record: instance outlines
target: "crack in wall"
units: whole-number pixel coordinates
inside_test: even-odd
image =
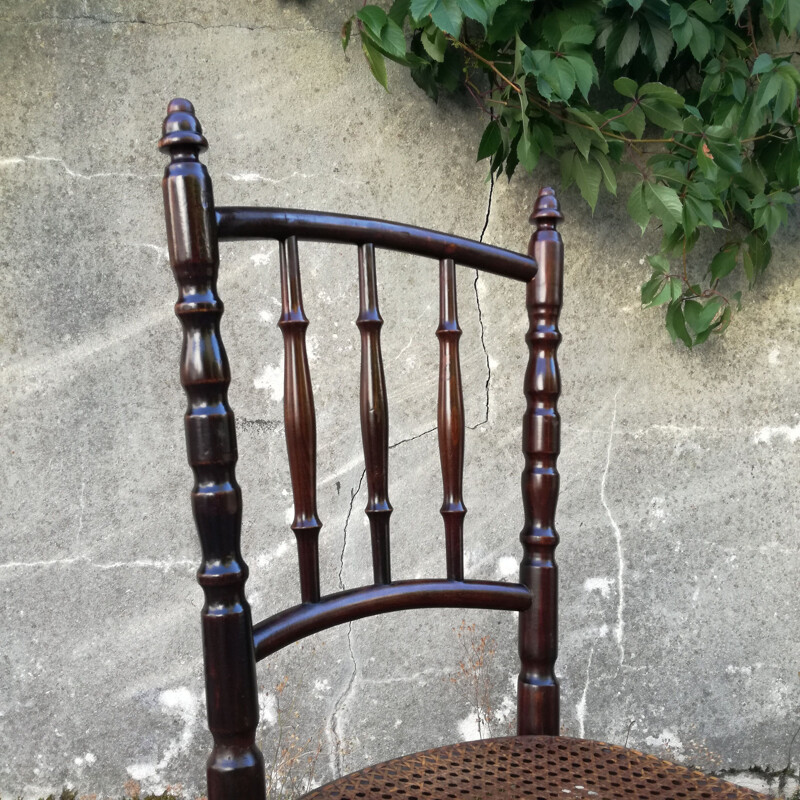
[[[233,24],[207,25],[191,20],[170,20],[158,21],[140,18],[128,19],[111,19],[89,14],[71,16],[52,16],[31,20],[0,17],[0,23],[35,25],[50,22],[87,22],[99,25],[146,25],[156,27],[165,27],[181,25],[190,25],[204,30],[233,29],[252,31],[266,30],[276,32],[323,33],[340,34],[339,29],[300,28],[289,26],[283,27],[266,24],[262,25]]]
[[[352,644],[352,621],[349,621],[347,632],[347,643],[352,665],[352,671],[345,687],[335,702],[327,728],[326,734],[331,747],[329,763],[333,778],[343,775],[342,750],[342,735],[339,716],[351,693],[357,676],[358,667]],[[347,544],[347,533],[354,506],[354,502],[361,489],[366,473],[366,466],[362,471],[356,488],[351,490],[350,502],[343,529],[343,538],[338,577],[339,586],[341,590],[345,589],[343,577],[344,561]]]
[[[480,331],[480,340],[484,355],[487,373],[485,385],[485,418],[473,425],[467,425],[469,429],[474,430],[483,425],[488,423],[489,419],[490,386],[491,376],[491,367],[488,353],[485,341],[485,330],[478,288],[478,280],[480,276],[480,271],[476,269],[473,284],[473,288],[478,315]],[[488,227],[490,216],[493,196],[494,184],[494,175],[490,173],[490,185],[486,213],[482,230],[478,241],[483,242],[486,231]]]
[[[600,498],[607,515],[613,531],[616,545],[618,565],[617,586],[618,601],[617,606],[617,623],[615,631],[615,635],[620,655],[620,666],[624,664],[625,653],[623,640],[624,636],[624,558],[621,531],[611,512],[607,501],[606,490],[606,485],[610,464],[617,413],[617,400],[620,389],[617,389],[614,398],[613,412],[610,427],[605,467],[602,476],[600,492]]]
[[[411,442],[436,431],[437,431],[438,427],[434,427],[420,433],[405,439],[400,440],[394,443],[389,445],[388,449],[390,450],[395,448],[401,445],[406,443]]]

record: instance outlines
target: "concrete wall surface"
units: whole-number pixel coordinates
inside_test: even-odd
[[[338,31],[356,4],[343,0],[192,2],[185,0],[0,0],[0,247],[5,317],[0,340],[2,427],[0,518],[0,797],[38,798],[66,786],[105,798],[181,785],[187,798],[202,794],[208,749],[198,617],[203,596],[193,577],[200,557],[191,517],[177,366],[181,335],[172,308],[176,294],[166,255],[159,180],[166,160],[154,148],[168,99],[181,95],[193,100],[211,145],[206,157],[219,205],[284,205],[380,216],[479,238],[520,250],[528,243],[528,216],[539,185],[559,182],[554,166],[492,186],[474,155],[484,120],[464,99],[431,103],[402,71],[390,67],[389,95],[370,77],[356,41],[345,58]],[[799,760],[800,692],[798,477],[800,473],[800,277],[795,223],[775,241],[773,264],[727,333],[693,352],[669,342],[660,313],[639,310],[638,292],[659,232],[640,237],[620,201],[603,200],[593,219],[574,189],[561,192],[567,257],[562,325],[562,490],[559,513],[563,732],[620,743],[788,794],[777,774]],[[493,734],[508,730],[516,669],[515,622],[511,615],[439,611],[384,616],[318,635],[261,665],[261,740],[269,764],[281,749],[322,782],[337,772],[477,734],[473,697],[487,695]],[[231,362],[245,508],[243,539],[254,616],[260,620],[297,596],[290,492],[282,423],[282,357],[276,248],[258,243],[222,247],[223,336]],[[524,287],[462,268],[459,287],[467,425],[466,554],[469,577],[513,578],[518,560],[521,384],[526,360]],[[389,399],[395,576],[426,576],[443,567],[440,472],[436,447],[437,277],[435,263],[378,253]],[[317,408],[323,590],[356,586],[370,577],[358,408],[357,276],[354,250],[307,245],[301,251],[311,365]],[[290,788],[297,772],[278,763],[272,784]],[[484,667],[470,669],[472,650],[485,654]]]

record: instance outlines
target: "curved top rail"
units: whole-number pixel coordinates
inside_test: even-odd
[[[439,259],[452,258],[456,263],[525,282],[534,278],[537,271],[536,261],[532,257],[460,237],[413,226],[369,218],[323,212],[263,207],[217,207],[216,214],[219,240],[266,239],[282,240],[292,236],[307,240],[354,244],[358,245],[371,243],[375,246]]]

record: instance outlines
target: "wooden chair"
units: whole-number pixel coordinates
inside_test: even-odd
[[[757,794],[673,764],[613,745],[559,737],[559,689],[554,670],[557,650],[557,570],[554,554],[558,539],[554,522],[558,491],[559,417],[556,406],[561,384],[555,354],[561,339],[557,325],[562,295],[563,247],[556,225],[563,218],[552,189],[541,190],[530,220],[536,225],[526,256],[453,236],[389,222],[332,214],[271,208],[215,207],[209,174],[197,156],[208,146],[190,102],[177,98],[169,104],[159,148],[170,156],[163,183],[170,260],[179,289],[176,311],[184,330],[180,378],[189,400],[185,423],[188,458],[195,475],[192,503],[203,555],[197,578],[205,593],[202,623],[209,727],[215,743],[208,761],[208,800],[257,800],[265,796],[264,762],[254,740],[259,716],[255,662],[308,635],[351,620],[402,609],[456,607],[510,610],[519,614],[517,736],[458,744],[402,758],[346,776],[310,793],[307,798],[565,798],[758,798]],[[279,322],[285,347],[285,427],[294,503],[294,524],[300,567],[300,603],[254,625],[244,591],[248,570],[240,554],[241,492],[233,473],[237,457],[234,417],[226,397],[231,375],[218,328],[223,307],[217,292],[218,240],[273,239],[279,241],[282,311]],[[519,583],[465,580],[462,554],[464,410],[459,362],[455,263],[525,282],[530,327],[526,338],[529,354],[524,390],[528,402],[522,423],[522,550]],[[299,239],[350,243],[358,247],[361,351],[360,413],[367,481],[374,584],[323,596],[320,592],[316,495],[316,425],[305,337],[308,322],[303,309],[297,244]],[[438,435],[443,479],[446,577],[442,579],[392,580],[389,523],[392,510],[387,491],[388,424],[375,267],[376,246],[439,259],[440,287]]]

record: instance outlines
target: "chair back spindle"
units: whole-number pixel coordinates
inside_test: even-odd
[[[464,438],[465,430],[464,405],[459,356],[459,340],[462,332],[458,324],[455,264],[451,257],[440,260],[440,321],[436,332],[440,346],[437,421],[439,447],[443,484],[443,502],[441,509],[445,530],[446,562],[446,573],[449,580],[464,581],[463,557],[463,523],[467,510],[463,502],[463,491]]]
[[[393,510],[388,498],[388,408],[380,339],[380,333],[383,322],[379,309],[374,244],[368,243],[358,246],[359,282],[359,314],[356,322],[361,335],[360,406],[362,438],[368,494],[368,500],[365,512],[369,520],[371,538],[374,584],[391,584],[390,532],[390,517]]]
[[[529,255],[537,260],[539,272],[527,285],[526,303],[530,327],[526,335],[529,357],[525,380],[526,409],[523,419],[523,450],[525,461],[522,477],[524,525],[520,535],[523,551],[519,581],[531,590],[532,606],[520,614],[518,643],[521,666],[518,682],[518,734],[559,735],[559,688],[554,669],[557,653],[557,568],[554,551],[558,543],[555,516],[559,485],[559,476],[556,464],[560,448],[560,421],[556,405],[561,389],[556,353],[561,337],[558,326],[563,286],[563,242],[555,226],[563,217],[552,188],[540,191],[531,219],[536,228],[529,245]]]
[[[320,598],[318,539],[322,524],[318,517],[316,503],[316,426],[313,396],[306,346],[306,330],[309,324],[303,309],[297,238],[291,236],[279,242],[282,311],[278,323],[284,339],[284,422],[294,506],[294,518],[291,526],[297,541],[300,577],[301,602],[317,602]]]

